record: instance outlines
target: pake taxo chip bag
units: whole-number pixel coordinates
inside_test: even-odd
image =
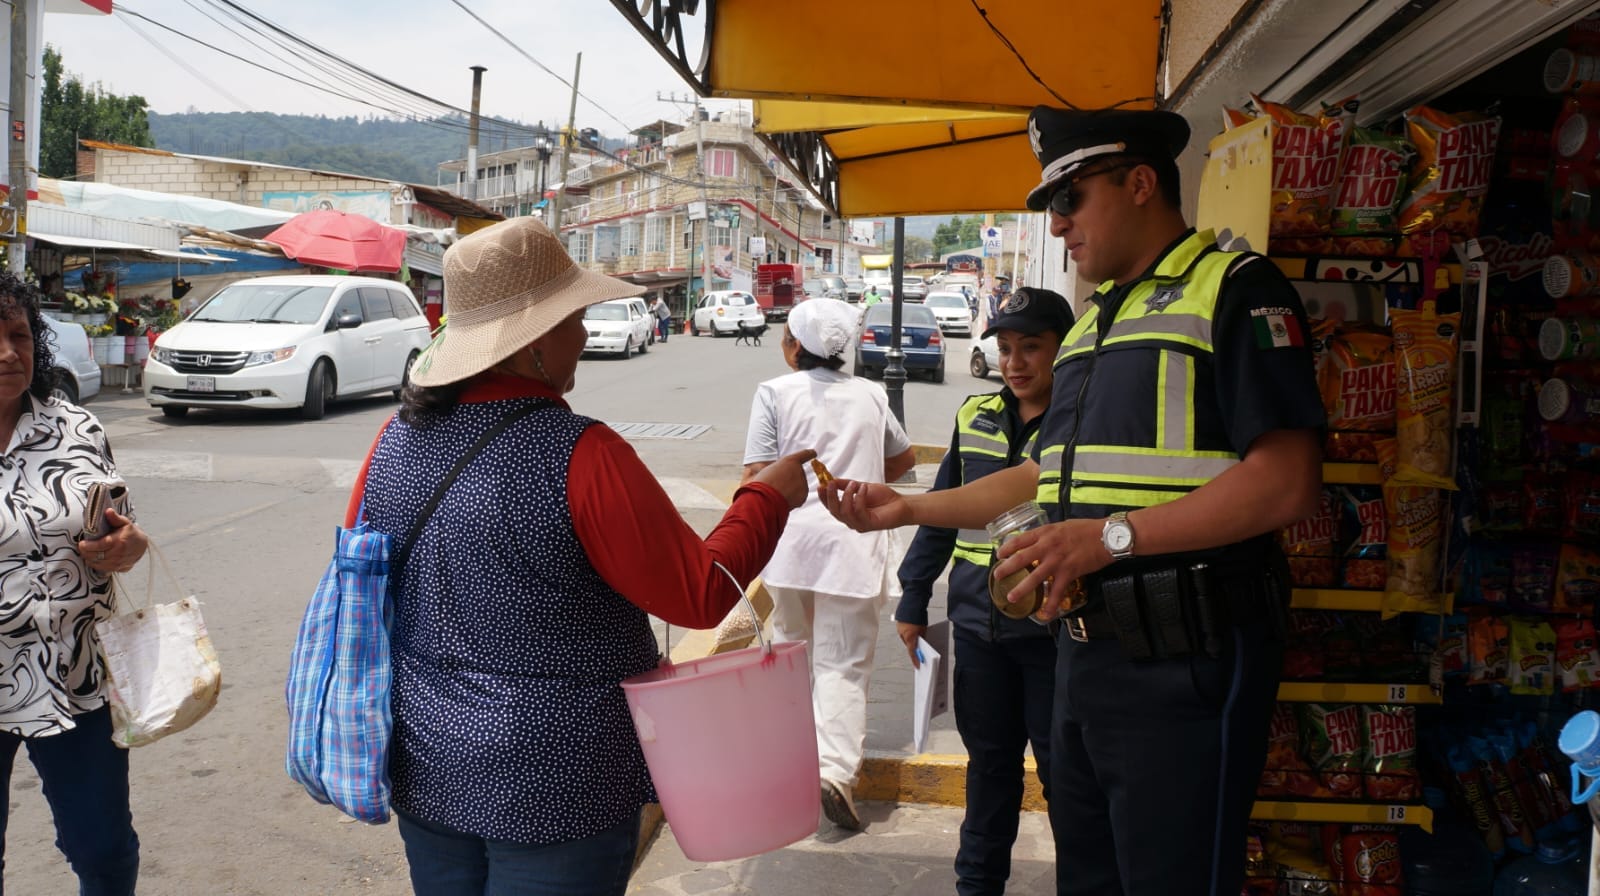
[[[1330,434],[1347,432],[1380,433],[1394,432],[1396,422],[1396,400],[1393,336],[1379,328],[1357,325],[1338,328],[1326,341],[1319,376],[1319,383]],[[1354,460],[1371,458],[1347,456],[1340,450],[1347,442],[1331,437],[1327,441],[1330,460]]]
[[[1292,524],[1282,530],[1280,538],[1289,562],[1291,583],[1296,587],[1309,588],[1335,587],[1338,580],[1337,546],[1339,531],[1340,504],[1335,494],[1325,488],[1321,493],[1317,514]]]
[[[1367,746],[1365,770],[1365,795],[1369,799],[1391,802],[1411,801],[1421,797],[1421,783],[1416,761],[1416,737],[1415,708],[1410,706],[1362,705]]]
[[[1298,706],[1302,740],[1306,758],[1319,774],[1323,786],[1331,796],[1338,798],[1361,798],[1363,791],[1361,770],[1364,745],[1361,704],[1328,704],[1306,703]]]
[[[1406,140],[1361,128],[1353,128],[1345,151],[1341,175],[1330,209],[1329,231],[1334,237],[1334,251],[1342,255],[1366,256],[1392,254],[1393,240],[1399,232],[1398,209],[1406,195],[1405,186],[1415,148]]]
[[[1270,119],[1273,151],[1271,237],[1321,237],[1326,235],[1329,210],[1338,181],[1348,124],[1343,115],[1331,114],[1320,117],[1300,114],[1285,106],[1253,97],[1253,105],[1264,116]]]
[[[1477,237],[1480,212],[1489,187],[1501,122],[1499,118],[1470,113],[1450,115],[1426,106],[1418,106],[1405,113],[1409,138],[1417,153],[1410,177],[1411,192],[1398,212],[1399,230],[1409,238],[1437,231],[1447,232],[1455,242]]]
[[[1387,553],[1388,545],[1387,522],[1382,491],[1378,487],[1362,486],[1340,486],[1338,491],[1342,500],[1343,564],[1340,580],[1342,587],[1365,590],[1378,590],[1384,587],[1388,574]]]

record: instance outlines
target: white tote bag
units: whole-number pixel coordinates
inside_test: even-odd
[[[117,614],[98,623],[96,629],[109,672],[108,693],[113,725],[112,740],[123,748],[145,745],[185,729],[204,717],[216,705],[221,685],[221,668],[201,614],[198,599],[184,594],[161,552],[151,543],[145,606],[125,613],[120,593]],[[178,601],[154,605],[154,562],[158,561]]]

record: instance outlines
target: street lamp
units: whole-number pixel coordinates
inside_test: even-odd
[[[545,198],[547,166],[552,153],[552,142],[547,134],[542,133],[534,139],[534,147],[540,159],[540,166],[537,180],[539,203],[542,207]],[[544,216],[541,210],[541,218]]]

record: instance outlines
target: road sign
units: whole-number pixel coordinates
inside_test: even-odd
[[[999,256],[1002,252],[1002,228],[990,226],[982,229],[983,243],[983,252],[985,256]]]

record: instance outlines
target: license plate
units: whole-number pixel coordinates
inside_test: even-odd
[[[909,335],[903,334],[901,338],[901,345],[903,348],[908,347],[915,347],[914,338]]]
[[[201,376],[191,376],[187,378],[187,391],[194,392],[210,393],[216,391],[216,384],[215,377]]]

